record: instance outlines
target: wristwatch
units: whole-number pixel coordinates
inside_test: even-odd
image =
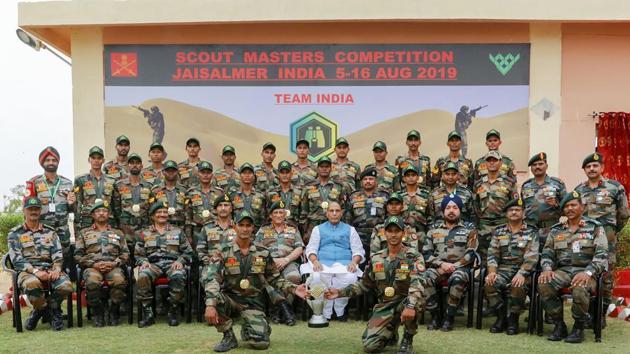
[[[590,277],[594,276],[593,275],[593,272],[589,270],[586,270],[585,273]]]

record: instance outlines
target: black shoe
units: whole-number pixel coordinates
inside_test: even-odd
[[[544,322],[547,324],[554,324],[555,322],[551,316],[545,311],[544,318]]]
[[[519,314],[511,313],[508,319],[508,323],[506,333],[508,335],[515,335],[519,334]]]
[[[270,315],[272,322],[276,324],[279,324],[283,322],[282,316],[281,314],[278,306],[272,306],[270,312],[271,312]]]
[[[45,308],[41,310],[32,310],[25,322],[25,329],[29,331],[36,329],[39,320],[44,316],[44,312],[48,312],[48,308]]]
[[[60,308],[59,308],[52,309],[51,325],[53,330],[56,331],[60,331],[64,329],[63,316],[62,310]]]
[[[108,325],[111,326],[118,326],[120,323],[120,306],[121,305],[112,303],[110,306],[109,313],[109,321]]]
[[[347,322],[348,320],[348,314],[346,310],[343,315],[339,316],[337,316],[337,321],[342,322]]]
[[[585,322],[576,320],[574,323],[572,331],[565,339],[564,341],[567,343],[582,343],[584,340],[584,323]]]
[[[506,315],[504,310],[503,307],[500,307],[495,309],[496,316],[497,316],[496,320],[492,326],[491,325],[490,332],[493,333],[500,333],[504,331],[505,327],[505,322],[506,318],[505,317]]]
[[[139,322],[137,327],[142,328],[148,327],[154,324],[155,322],[154,315],[150,304],[145,305],[143,304],[141,309],[142,313],[142,318]]]
[[[437,330],[441,327],[442,323],[441,317],[439,313],[439,310],[433,310],[430,312],[432,318],[431,322],[427,325],[427,330]]]
[[[287,301],[282,301],[279,305],[279,311],[285,324],[289,326],[294,326],[296,323],[295,316]]]
[[[413,354],[413,335],[408,333],[404,333],[403,338],[401,341],[399,349],[396,354]]]
[[[238,343],[236,339],[235,335],[232,329],[229,330],[223,333],[223,337],[220,343],[216,344],[213,349],[216,352],[226,352],[230,350],[238,347]]]
[[[454,316],[452,315],[447,315],[445,320],[441,328],[441,331],[448,332],[453,330],[454,328]]]
[[[101,304],[97,304],[99,305],[92,306],[93,314],[94,312],[93,322],[94,326],[99,328],[101,327],[105,327],[105,323],[103,305]]]
[[[547,339],[551,341],[559,341],[567,337],[568,332],[566,324],[561,320],[555,322],[555,326],[552,333]]]
[[[171,326],[178,326],[180,323],[178,319],[178,315],[179,305],[177,304],[171,304],[171,306],[168,312],[168,325]]]

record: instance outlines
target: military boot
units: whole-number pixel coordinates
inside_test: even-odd
[[[109,321],[108,325],[111,326],[118,326],[120,323],[120,305],[118,304],[113,303],[110,305],[109,312]]]
[[[144,328],[153,325],[155,322],[154,316],[152,308],[150,304],[142,304],[142,319],[139,321],[138,326],[140,328]]]
[[[399,349],[396,354],[413,354],[413,335],[405,332],[401,341]]]
[[[214,346],[213,350],[216,352],[226,352],[230,350],[238,347],[238,343],[234,333],[232,329],[229,329],[229,330],[223,333],[223,337],[221,341],[221,342]]]
[[[99,304],[92,306],[92,309],[94,314],[93,318],[93,322],[94,326],[99,328],[105,326],[104,311],[102,303],[99,303]]]
[[[566,337],[564,341],[568,343],[582,343],[584,340],[584,321],[581,321],[575,320],[574,325],[572,329],[572,332]]]
[[[177,304],[171,304],[170,308],[168,312],[168,325],[171,326],[178,326],[179,324],[178,315],[179,305]]]
[[[279,306],[275,305],[276,306],[272,306],[270,310],[270,316],[273,323],[278,324],[282,323],[283,321],[282,315],[281,315],[280,311]]]
[[[441,327],[442,323],[441,315],[439,309],[434,309],[430,311],[432,317],[431,321],[427,327],[427,330],[437,330]]]
[[[293,326],[297,323],[296,322],[295,316],[287,301],[283,301],[279,304],[279,308],[282,318],[284,319],[284,323],[289,326]]]
[[[516,313],[511,313],[508,319],[508,323],[506,333],[508,335],[515,335],[519,334],[519,317],[520,315]]]
[[[60,331],[64,329],[63,314],[61,309],[57,307],[53,309],[52,310],[51,325],[53,330],[56,331]]]
[[[490,332],[493,333],[500,333],[504,331],[505,327],[505,325],[506,315],[504,306],[498,306],[495,310],[496,316],[497,316],[496,320],[492,326],[491,325]]]
[[[558,320],[555,322],[555,326],[552,333],[547,339],[551,341],[559,341],[567,337],[567,331],[568,333],[567,327],[564,321],[562,320]]]
[[[454,320],[456,312],[456,306],[453,306],[449,305],[447,309],[447,313],[446,318],[442,325],[441,330],[445,332],[452,331],[454,328]]]
[[[45,308],[41,310],[39,310],[33,309],[29,315],[25,322],[25,326],[26,330],[31,331],[35,329],[36,329],[39,320],[44,316],[44,312],[49,310],[47,309],[49,308]]]

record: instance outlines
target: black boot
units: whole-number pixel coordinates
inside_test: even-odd
[[[584,340],[584,321],[581,321],[575,320],[573,328],[571,333],[565,338],[565,342],[570,343],[582,343]]]
[[[59,307],[52,309],[51,325],[53,330],[56,331],[60,331],[64,329],[63,316],[62,310]]]
[[[142,307],[142,319],[139,321],[138,326],[140,328],[144,328],[152,325],[155,323],[154,316],[152,308],[150,304],[143,304]]]
[[[282,323],[283,321],[282,315],[281,315],[280,311],[279,306],[275,305],[276,306],[272,306],[270,310],[270,316],[273,323],[278,324]]]
[[[392,334],[391,338],[387,341],[386,346],[396,346],[398,345],[399,337],[398,330],[399,332],[399,325],[400,317],[396,318],[396,317],[390,322],[389,329],[392,333]]]
[[[91,307],[94,313],[93,322],[94,326],[97,327],[104,327],[105,325],[104,312],[103,305],[100,303]]]
[[[401,341],[399,349],[396,354],[412,354],[413,352],[413,335],[405,332]]]
[[[500,333],[504,331],[505,327],[506,314],[504,308],[504,306],[498,306],[495,310],[496,316],[497,316],[496,320],[492,326],[491,325],[490,332],[493,333]]]
[[[506,333],[508,335],[515,335],[519,334],[519,318],[520,314],[512,313],[511,313],[508,319],[508,323]]]
[[[287,301],[283,301],[279,304],[279,308],[282,318],[284,319],[284,323],[289,326],[294,326],[296,323],[295,316]]]
[[[168,312],[168,322],[169,326],[178,326],[180,323],[178,319],[178,315],[179,305],[177,304],[171,304],[170,308]]]
[[[567,337],[567,331],[568,333],[567,327],[564,321],[563,320],[559,320],[555,322],[555,326],[552,333],[548,338],[548,340],[553,341],[559,341]]]
[[[442,319],[441,318],[439,309],[435,309],[430,311],[432,319],[428,326],[427,325],[427,330],[437,330],[441,327],[442,323]]]
[[[118,304],[111,303],[109,311],[109,321],[108,325],[111,326],[118,326],[120,323],[120,305]]]
[[[29,331],[30,331],[34,330],[37,326],[39,320],[44,316],[44,312],[49,310],[47,309],[49,308],[45,308],[41,310],[35,310],[37,309],[32,310],[25,322],[25,329]]]
[[[454,328],[454,320],[456,312],[456,306],[452,306],[448,305],[447,310],[446,318],[442,325],[441,330],[445,332],[452,331]]]
[[[216,352],[226,352],[230,350],[238,347],[238,343],[236,339],[235,335],[232,329],[229,330],[223,333],[223,337],[220,343],[216,344],[213,349]]]

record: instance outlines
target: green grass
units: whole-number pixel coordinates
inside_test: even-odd
[[[214,328],[195,322],[172,328],[167,325],[164,318],[160,316],[158,324],[146,329],[141,329],[125,324],[118,327],[95,328],[85,320],[83,328],[74,328],[57,333],[52,331],[49,326],[40,324],[35,331],[16,334],[11,325],[11,313],[0,315],[0,353],[208,353],[221,338]],[[574,353],[580,351],[584,353],[628,353],[630,323],[610,318],[608,327],[603,331],[603,343],[595,343],[591,329],[587,331],[585,344],[573,345],[561,342],[549,342],[543,337],[525,334],[509,337],[504,334],[489,334],[488,329],[494,319],[484,319],[484,330],[465,329],[464,317],[458,317],[456,330],[450,333],[428,332],[422,325],[414,339],[414,348],[417,353],[488,353],[494,349],[501,353]],[[361,353],[361,335],[365,327],[363,322],[351,321],[347,323],[332,322],[330,327],[322,329],[309,329],[303,321],[294,327],[274,325],[269,352],[274,353]],[[232,353],[255,352],[240,347]],[[551,325],[545,325],[545,336],[551,332]],[[387,353],[396,353],[392,347]],[[570,318],[567,306],[566,318]],[[236,328],[237,337],[241,328]]]

